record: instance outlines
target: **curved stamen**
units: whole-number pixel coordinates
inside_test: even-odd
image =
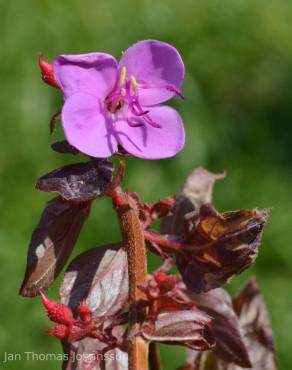
[[[134,128],[139,127],[145,126],[142,124],[144,123],[136,123],[132,121],[131,122],[131,118],[130,120],[128,117],[127,122],[129,126]]]
[[[137,107],[140,113],[145,112],[144,113],[143,116],[144,120],[153,127],[157,128],[161,128],[161,126],[152,120],[147,113],[150,111],[147,112],[147,111],[144,112],[143,109],[140,104],[138,98],[139,97],[136,97],[135,102],[135,107]]]
[[[150,125],[155,128],[161,128],[161,125],[158,124],[149,117],[149,115],[146,115],[143,117],[146,122]]]
[[[140,117],[145,115],[149,113],[149,109],[148,111],[144,111],[140,112],[142,111],[137,111],[134,105],[131,107],[131,112],[135,115]]]
[[[178,88],[172,85],[166,85],[166,90],[173,92],[177,95],[183,99],[185,99],[184,93]]]
[[[135,115],[143,118],[145,122],[153,127],[157,128],[161,128],[161,126],[152,120],[148,115],[149,111],[144,111],[140,104],[138,99],[138,95],[135,95],[130,101],[129,108],[130,108],[132,113]]]
[[[164,89],[172,92],[179,96],[183,99],[185,98],[184,94],[183,93],[179,88],[174,85],[169,84],[163,85],[159,85],[144,83],[139,83],[139,87],[143,89],[149,89],[153,88]]]
[[[122,67],[118,83],[115,88],[107,97],[105,101],[108,110],[113,114],[114,114],[119,110],[126,104],[128,106],[128,110],[133,115],[140,118],[141,116],[140,122],[135,122],[135,117],[126,118],[126,121],[130,127],[140,127],[145,125],[143,124],[147,124],[155,128],[161,128],[161,126],[154,121],[149,115],[149,110],[144,110],[141,105],[139,101],[139,88],[161,88],[166,89],[175,93],[178,95],[183,97],[182,93],[179,89],[174,86],[170,85],[153,85],[145,83],[138,84],[136,79],[132,74],[129,80],[126,76],[127,74],[126,67]]]
[[[138,97],[136,96],[130,99],[129,105],[131,110],[133,114],[138,116],[142,116],[148,113],[150,111],[144,111],[141,106],[138,100]]]

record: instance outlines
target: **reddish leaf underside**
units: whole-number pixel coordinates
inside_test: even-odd
[[[203,351],[210,349],[214,346],[214,338],[209,328],[211,318],[206,313],[194,308],[190,310],[184,310],[176,312],[165,313],[159,314],[154,323],[145,322],[142,328],[142,333],[145,339],[151,341],[164,342],[162,343],[181,345],[198,350]]]
[[[263,370],[278,370],[273,336],[265,304],[261,295],[259,287],[255,278],[252,278],[246,285],[237,297],[233,301],[233,306],[237,316],[245,346],[250,360],[250,367],[243,363],[240,365],[232,362],[232,358],[228,358],[228,351],[222,357],[222,352],[218,352],[218,347],[216,346],[214,351],[203,353],[197,351],[187,350],[187,364],[179,370],[240,370],[244,369]],[[221,347],[220,351],[222,351],[222,344],[228,344],[225,340],[230,328],[230,324],[226,324],[226,333],[223,333],[223,325],[222,327],[221,336],[217,338]],[[213,314],[214,318],[213,322],[217,326],[216,317],[220,311],[220,315],[224,313],[224,305],[218,310],[216,314]],[[214,291],[206,293],[207,300]],[[206,305],[206,299],[204,298],[200,301]],[[228,317],[230,310],[230,303],[227,312]],[[218,304],[214,301],[214,308]],[[198,297],[204,296],[201,293]],[[207,303],[210,305],[211,301]]]
[[[95,318],[104,318],[115,315],[124,308],[128,300],[129,289],[128,284],[128,275],[127,254],[120,244],[108,245],[91,249],[76,257],[69,266],[65,274],[60,290],[61,302],[70,306],[74,311],[81,301],[85,302],[93,313]],[[63,342],[69,359],[63,364],[63,369],[68,370],[97,370],[101,369],[110,370],[128,370],[128,358],[126,353],[115,347],[109,352],[107,344],[91,338],[86,338],[75,343]],[[80,360],[79,361],[75,358],[77,353]]]
[[[69,143],[67,140],[62,140],[64,141],[57,141],[51,144],[51,148],[56,152],[62,154],[71,154],[76,155],[79,153],[78,149],[77,149],[71,145]]]
[[[99,247],[89,250],[78,256],[71,262],[65,273],[60,290],[61,302],[68,305],[74,310],[79,303],[84,300],[92,311],[95,317],[110,316],[115,314],[123,308],[128,299],[128,294],[129,290],[127,256],[125,249],[119,244]]]
[[[249,368],[251,365],[248,353],[237,316],[233,309],[231,297],[229,295],[224,289],[218,288],[206,293],[197,294],[190,292],[189,293],[190,298],[194,300],[198,308],[207,313],[213,318],[211,325],[216,341],[216,345],[213,351],[215,355],[229,363],[233,363],[239,366]]]
[[[20,290],[20,294],[24,296],[31,297],[38,295],[42,291],[47,290],[52,284],[66,263],[78,237],[81,229],[89,214],[90,208],[90,203],[71,203],[65,202],[58,197],[48,202],[37,228],[33,231],[28,253],[25,277]]]
[[[261,369],[278,370],[278,366],[275,352],[275,348],[271,326],[269,319],[267,310],[256,279],[252,277],[237,297],[233,301],[233,306],[239,317],[239,321],[243,330],[246,344],[254,370]],[[235,369],[227,367],[227,370],[235,370]]]

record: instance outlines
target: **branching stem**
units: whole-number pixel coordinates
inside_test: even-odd
[[[120,225],[123,239],[123,243],[128,252],[129,282],[130,296],[129,331],[130,337],[128,345],[129,363],[129,370],[148,370],[148,345],[141,336],[135,336],[140,323],[144,320],[146,313],[139,310],[139,315],[136,309],[137,302],[146,298],[144,293],[138,287],[147,283],[147,269],[146,250],[143,230],[139,218],[136,206],[132,199],[118,187],[112,194],[113,203],[119,218]]]

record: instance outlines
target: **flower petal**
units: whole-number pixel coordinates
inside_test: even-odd
[[[123,147],[127,151],[134,156],[146,159],[159,159],[171,157],[178,153],[183,148],[185,140],[185,134],[182,120],[178,113],[172,108],[165,106],[160,106],[156,107],[152,107],[148,116],[161,127],[154,127],[144,121],[143,116],[138,117],[134,116],[128,117],[136,124],[140,124],[143,126],[137,127],[131,127],[126,120],[117,121],[115,124],[116,135],[119,142]]]
[[[163,42],[152,40],[145,40],[137,43],[130,47],[123,55],[119,63],[119,69],[126,67],[128,78],[132,75],[135,77],[139,85],[143,84],[151,86],[155,85],[160,86],[172,86],[176,88],[180,87],[184,78],[184,65],[181,57],[177,50],[172,46]],[[176,92],[169,91],[165,88],[151,88],[143,89],[142,86],[139,90],[139,97],[141,105],[145,105],[149,106],[158,104],[167,100],[174,96]]]
[[[108,157],[114,153],[117,148],[117,141],[115,137],[111,120],[104,111],[101,102],[96,98],[91,95],[82,93],[78,93],[69,97],[66,101],[63,107],[61,116],[63,128],[67,139],[69,143],[82,152],[90,156],[101,158]]]
[[[100,53],[89,53],[91,54],[69,55],[62,55],[56,58],[53,64],[53,68],[55,77],[63,92],[66,98],[77,92],[89,93],[96,97],[104,99],[109,92],[113,89],[117,79],[117,63],[114,57],[108,54]]]

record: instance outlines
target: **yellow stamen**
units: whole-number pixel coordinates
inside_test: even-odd
[[[131,84],[134,91],[137,91],[137,83],[136,78],[132,75],[131,74],[130,81],[131,79]]]
[[[119,84],[122,85],[125,83],[126,77],[126,67],[122,67],[121,71],[120,76]]]

